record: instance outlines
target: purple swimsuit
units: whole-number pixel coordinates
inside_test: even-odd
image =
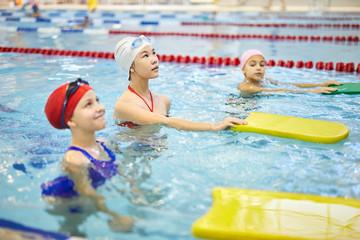
[[[79,151],[83,153],[91,162],[93,166],[89,168],[89,175],[88,175],[91,180],[91,185],[96,188],[104,184],[105,180],[110,178],[117,174],[117,169],[118,165],[115,161],[115,154],[109,149],[105,146],[103,142],[100,142],[101,145],[108,154],[111,160],[107,161],[98,160],[92,157],[89,153],[82,149],[74,146],[70,146],[67,151],[72,150]],[[42,184],[41,183],[42,193],[43,196],[48,196],[66,198],[71,198],[80,195],[74,188],[75,183],[72,179],[67,176],[61,176],[53,180]]]

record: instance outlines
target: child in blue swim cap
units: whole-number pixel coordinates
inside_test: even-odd
[[[65,84],[57,88],[48,98],[45,108],[45,112],[48,119],[52,126],[59,129],[70,128],[72,136],[70,146],[63,157],[62,167],[68,176],[62,176],[41,185],[43,197],[52,197],[56,199],[66,199],[77,203],[73,206],[70,204],[67,205],[71,212],[81,213],[86,201],[95,206],[96,210],[101,211],[110,215],[111,219],[109,224],[114,231],[126,232],[131,231],[134,223],[134,218],[122,216],[108,209],[104,201],[106,200],[95,189],[104,184],[106,180],[118,174],[119,167],[115,160],[115,154],[106,146],[105,142],[96,139],[95,132],[106,127],[105,114],[105,108],[99,101],[95,92],[86,81],[79,79],[73,82]]]
[[[240,61],[240,68],[245,76],[245,79],[238,85],[238,89],[241,90],[242,95],[249,95],[260,92],[282,92],[305,93],[329,93],[337,90],[337,88],[327,87],[330,85],[341,85],[342,83],[337,81],[331,80],[327,81],[323,83],[292,83],[291,85],[301,88],[308,88],[321,87],[316,89],[301,89],[273,88],[268,88],[264,85],[271,84],[276,85],[280,85],[284,83],[268,79],[264,79],[265,69],[265,58],[262,52],[256,49],[249,49],[242,54]]]

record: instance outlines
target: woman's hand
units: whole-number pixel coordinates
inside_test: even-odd
[[[316,93],[330,93],[334,91],[335,91],[339,90],[337,88],[329,87],[323,87],[316,89],[311,91],[311,92]]]
[[[324,87],[328,87],[330,85],[341,85],[344,83],[333,80],[329,80],[325,82],[321,85]]]
[[[224,130],[225,129],[229,127],[236,127],[236,125],[246,125],[247,123],[247,121],[241,119],[230,117],[225,118],[222,122],[215,124],[214,131]]]
[[[112,230],[116,232],[131,232],[133,228],[135,221],[136,220],[132,217],[128,217],[122,216],[116,214],[112,214],[112,218],[113,219],[109,220],[109,225]]]

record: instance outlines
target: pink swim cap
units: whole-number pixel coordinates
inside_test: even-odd
[[[250,50],[246,50],[242,55],[240,61],[240,69],[242,70],[244,67],[249,58],[250,58],[255,55],[259,55],[265,58],[262,52],[258,50],[254,49],[248,49]]]

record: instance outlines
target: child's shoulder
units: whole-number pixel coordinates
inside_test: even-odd
[[[260,92],[262,91],[262,88],[251,83],[242,82],[238,84],[238,88],[241,92],[244,95],[248,95]]]
[[[238,89],[243,90],[247,90],[256,88],[259,87],[255,85],[255,84],[243,81],[244,82],[239,83],[238,85]]]
[[[82,152],[73,150],[68,150],[65,154],[63,160],[64,163],[72,164],[77,165],[84,165],[89,164],[89,160],[88,159]]]

